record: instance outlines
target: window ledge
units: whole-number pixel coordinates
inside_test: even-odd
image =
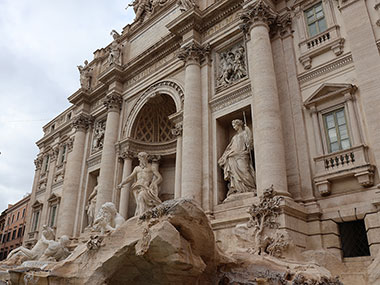
[[[338,179],[346,177],[353,176],[357,178],[359,184],[364,187],[368,187],[373,186],[374,166],[369,163],[368,156],[368,147],[364,145],[359,145],[349,149],[335,152],[314,158],[315,164],[316,174],[314,178],[315,185],[322,196],[330,195],[330,186],[332,181]]]
[[[305,69],[310,69],[312,66],[312,58],[330,50],[332,50],[336,56],[342,55],[345,40],[340,36],[339,27],[338,25],[335,25],[326,30],[326,31],[299,43],[299,46],[301,53],[299,60],[301,62]]]

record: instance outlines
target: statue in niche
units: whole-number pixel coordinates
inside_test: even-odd
[[[113,30],[110,33],[114,40],[113,41],[111,44],[107,61],[109,65],[115,64],[120,65],[121,65],[121,45],[119,42],[120,35],[117,31]]]
[[[43,254],[39,259],[39,260],[44,261],[60,261],[66,259],[70,254],[68,247],[70,243],[70,238],[66,235],[64,235],[60,237],[58,241],[50,240],[46,239],[43,235],[41,238],[42,242],[43,242],[48,245]]]
[[[217,85],[220,86],[228,84],[243,78],[247,76],[247,71],[245,61],[245,48],[240,45],[235,47],[228,51],[220,54],[220,60],[219,75],[217,79]]]
[[[223,154],[218,161],[219,166],[223,168],[224,172],[224,179],[229,182],[227,197],[232,194],[250,192],[256,193],[255,173],[250,160],[250,152],[253,147],[253,143],[252,134],[249,128],[241,120],[237,119],[232,121],[232,125],[236,133],[232,138],[225,150]]]
[[[136,203],[136,207],[135,216],[139,216],[148,210],[162,203],[158,196],[158,186],[162,181],[162,176],[158,171],[155,166],[148,162],[148,154],[144,152],[138,153],[139,165],[135,167],[132,173],[119,184],[119,188],[121,188],[126,184],[134,180],[135,180],[130,189],[134,195]]]
[[[85,90],[89,90],[91,88],[92,70],[93,70],[89,65],[87,60],[84,61],[84,66],[81,65],[77,66],[78,69],[80,73],[80,80],[81,88]]]
[[[104,138],[105,134],[105,121],[98,121],[95,126],[94,133],[93,143],[92,147],[93,151],[97,151],[102,149],[103,147]]]
[[[45,225],[43,227],[42,234],[41,238],[37,242],[31,250],[27,248],[22,246],[15,249],[10,252],[5,263],[10,264],[20,264],[25,261],[34,260],[38,260],[45,252],[48,247],[47,241],[52,241],[55,239],[55,235],[53,229]]]
[[[181,11],[183,12],[193,8],[197,6],[194,0],[178,0],[177,3]]]
[[[93,224],[93,231],[96,232],[100,232],[102,236],[106,233],[111,232],[118,228],[121,224],[122,225],[125,220],[117,211],[115,205],[111,202],[105,202],[101,207],[98,212],[96,216],[96,218]]]
[[[94,223],[95,214],[96,202],[97,195],[98,189],[98,180],[99,176],[97,176],[97,183],[93,190],[89,196],[88,201],[88,205],[87,203],[86,209],[88,220],[88,226],[86,227],[92,227]]]

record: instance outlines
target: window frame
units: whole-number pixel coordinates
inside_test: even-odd
[[[320,114],[322,122],[321,126],[323,126],[325,148],[328,155],[329,154],[343,150],[349,149],[353,146],[352,141],[351,132],[351,128],[350,123],[348,119],[346,107],[343,105],[336,107],[334,106],[326,110],[320,112]],[[344,149],[342,148],[340,134],[339,129],[339,125],[337,124],[336,113],[340,111],[341,110],[343,110],[346,128],[347,128],[349,144],[350,144],[348,148]],[[331,148],[330,136],[329,138],[327,123],[325,119],[328,114],[334,114],[334,124],[335,129],[337,132],[337,136],[339,147],[339,148],[340,149],[332,151]]]
[[[304,9],[303,11],[305,22],[307,33],[309,38],[312,38],[326,31],[329,27],[326,14],[325,12],[325,8],[322,1],[319,2],[314,4]],[[308,20],[307,12],[312,10],[315,17],[317,17],[316,15],[315,8],[319,5],[322,7],[323,17],[319,19],[316,18],[312,23],[309,23]],[[325,23],[325,29],[322,31],[319,30],[319,21],[321,21],[323,19]],[[317,30],[316,34],[312,35],[311,32],[310,25],[313,25],[311,24],[316,24],[316,30]]]

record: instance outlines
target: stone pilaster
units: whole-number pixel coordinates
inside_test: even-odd
[[[74,140],[72,146],[68,148],[69,150],[66,167],[65,178],[63,184],[63,190],[62,199],[58,220],[57,237],[64,235],[72,236],[75,222],[76,208],[77,204],[74,202],[77,200],[80,183],[81,173],[84,155],[86,133],[87,129],[92,122],[92,118],[88,115],[84,114],[79,114],[73,121],[72,126],[75,130]]]
[[[99,182],[97,198],[96,209],[96,213],[105,202],[111,202],[114,188],[113,181],[115,169],[116,161],[116,151],[115,144],[118,137],[118,133],[119,119],[122,101],[122,96],[117,92],[114,91],[107,95],[103,103],[107,110],[107,115],[106,124],[103,147],[101,160],[100,167]]]
[[[126,183],[121,190],[120,197],[119,212],[126,220],[128,217],[128,213],[129,197],[130,193],[129,192],[131,183]],[[126,150],[121,153],[120,158],[123,159],[123,164],[122,181],[132,173],[132,162],[134,155],[134,153],[130,151]]]
[[[174,198],[176,199],[181,197],[181,180],[182,172],[181,174],[182,168],[182,136],[183,128],[182,123],[177,123],[174,129],[172,129],[172,134],[177,137],[176,154],[175,176],[175,189]]]
[[[201,79],[200,64],[206,52],[203,48],[194,42],[182,48],[179,58],[185,62],[185,93],[183,119],[183,134],[182,145],[183,149],[182,156],[182,174],[181,197],[190,198],[196,200],[200,205],[202,200],[202,149],[199,142],[201,141],[202,133],[202,115]]]
[[[278,93],[269,33],[270,27],[277,18],[277,13],[264,1],[248,1],[244,6],[244,11],[241,17],[242,23],[240,26],[244,32],[248,33],[249,39],[247,47],[248,55],[248,62],[253,93],[253,118],[254,122],[253,127],[257,186],[259,195],[262,195],[262,191],[273,185],[276,192],[280,195],[288,196],[284,144],[281,121]]]

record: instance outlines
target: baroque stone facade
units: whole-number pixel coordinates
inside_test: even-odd
[[[380,254],[380,154],[379,79],[380,69],[378,12],[379,4],[374,0],[363,1],[299,0],[286,1],[254,0],[163,1],[135,0],[132,4],[137,18],[120,32],[112,30],[113,42],[94,53],[94,59],[80,67],[80,88],[68,98],[73,105],[44,126],[44,136],[37,143],[41,151],[35,161],[36,167],[24,243],[34,243],[41,238],[43,226],[48,225],[56,230],[57,237],[68,236],[79,239],[87,234],[96,215],[105,203],[112,202],[122,217],[127,220],[135,215],[138,199],[134,182],[161,181],[144,188],[154,192],[157,203],[179,198],[191,199],[205,212],[218,245],[223,252],[231,254],[243,247],[248,261],[255,256],[265,263],[270,259],[280,267],[281,257],[312,260],[331,271],[331,276],[315,279],[302,273],[258,272],[254,277],[279,282],[318,284],[376,284],[380,279],[370,265]],[[149,173],[160,173],[161,179],[141,178],[133,170],[140,167],[137,154],[142,152],[148,154]],[[148,252],[149,241],[154,240],[154,223],[148,224],[139,243],[141,256]],[[111,241],[93,234],[86,246],[95,252]],[[231,284],[240,278],[226,266],[220,274],[220,284]],[[197,261],[196,270],[210,270],[210,262]],[[233,128],[232,120],[239,120],[239,127]],[[361,235],[352,236],[348,233],[361,231]],[[242,177],[250,182],[237,183]],[[88,211],[90,199],[94,210]],[[224,153],[226,159],[218,164]],[[127,224],[134,226],[135,219]],[[158,228],[168,226],[163,222]]]

